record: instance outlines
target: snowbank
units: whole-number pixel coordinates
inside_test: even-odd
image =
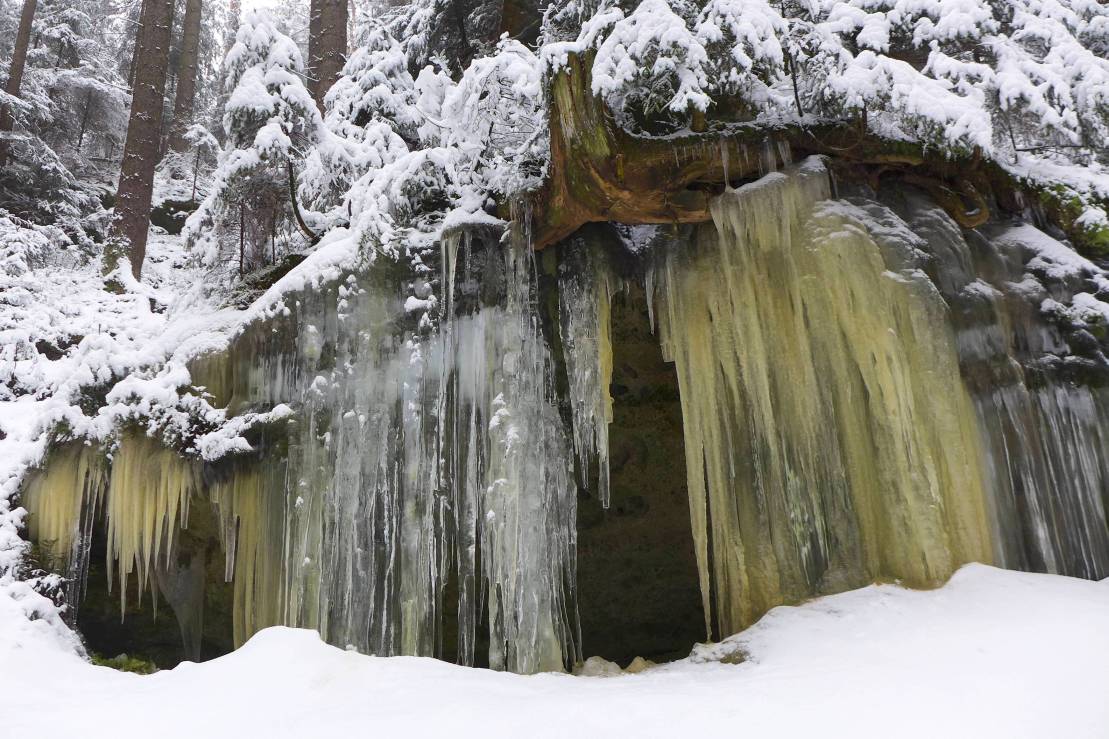
[[[48,629],[32,629],[5,599],[0,599],[0,691],[7,709],[0,720],[0,736],[168,737],[474,736],[491,737],[709,736],[807,737],[1105,737],[1109,732],[1109,628],[1109,580],[1099,583],[969,565],[940,590],[921,592],[884,584],[820,599],[799,607],[776,608],[753,627],[715,648],[699,648],[692,658],[631,675],[589,678],[550,674],[528,677],[457,667],[427,658],[370,658],[324,645],[313,631],[267,628],[236,653],[204,664],[188,664],[144,678],[86,664]],[[739,648],[748,653],[749,661],[736,665],[703,660]]]

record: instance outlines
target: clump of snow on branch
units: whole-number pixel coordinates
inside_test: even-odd
[[[634,11],[614,24],[606,39],[600,45],[593,68],[592,88],[594,93],[604,96],[616,110],[625,111],[633,104],[639,107],[649,117],[663,110],[681,114],[692,108],[705,112],[713,101],[707,91],[710,85],[708,72],[709,56],[700,38],[666,0],[643,0]]]

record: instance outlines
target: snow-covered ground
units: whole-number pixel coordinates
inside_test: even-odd
[[[425,658],[374,658],[324,645],[313,631],[267,628],[234,654],[203,664],[187,664],[146,677],[86,664],[47,623],[27,621],[9,599],[0,599],[0,737],[329,737],[333,736],[572,737],[896,737],[1101,738],[1109,735],[1109,581],[1095,582],[969,565],[940,590],[921,592],[884,584],[820,599],[798,607],[776,608],[753,627],[717,648],[698,648],[698,656],[638,673],[601,678],[545,674],[527,677],[459,667]],[[704,659],[740,647],[750,656],[744,664],[724,664]]]

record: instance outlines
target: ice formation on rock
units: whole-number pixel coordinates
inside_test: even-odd
[[[681,396],[690,510],[707,630],[720,635],[738,631],[773,606],[889,578],[923,587],[938,584],[968,560],[1090,577],[1109,576],[1109,539],[1104,494],[1109,478],[1108,392],[1097,331],[1104,331],[1105,274],[1032,226],[995,224],[967,233],[930,201],[908,189],[879,195],[858,189],[831,196],[828,170],[815,158],[719,196],[709,223],[625,257],[642,263],[662,352],[675,366]],[[561,250],[557,281],[535,263],[523,219],[511,243],[457,230],[440,242],[438,273],[384,254],[355,275],[286,296],[286,314],[251,323],[227,351],[202,355],[189,367],[194,381],[234,418],[288,403],[292,411],[250,431],[254,451],[214,461],[187,459],[135,430],[124,432],[109,461],[99,447],[60,444],[23,490],[32,535],[58,569],[68,568],[74,604],[84,579],[94,518],[105,517],[109,568],[167,592],[187,641],[200,638],[186,571],[174,565],[175,535],[198,503],[214,507],[233,591],[235,643],[274,623],[317,628],[329,642],[375,654],[437,655],[472,665],[487,641],[490,666],[526,673],[566,667],[581,657],[575,594],[578,480],[598,478],[598,498],[607,503],[614,344],[608,308],[620,284],[604,239],[576,238]],[[559,299],[543,300],[542,285],[555,285]]]
[[[977,432],[970,398],[961,386],[953,336],[947,326],[944,303],[923,274],[888,271],[880,248],[849,205],[829,200],[828,173],[813,160],[792,174],[776,173],[721,197],[714,208],[715,227],[702,227],[688,248],[668,250],[650,272],[663,355],[675,362],[682,396],[691,510],[706,616],[714,602],[719,633],[735,632],[775,605],[884,578],[897,578],[918,586],[939,584],[966,560],[991,561]]]
[[[613,401],[610,391],[613,367],[610,307],[612,296],[619,288],[619,281],[608,264],[606,255],[590,240],[581,237],[570,240],[560,264],[558,284],[562,349],[569,384],[568,391],[573,417],[572,424],[575,450],[579,466],[588,481],[587,472],[596,460],[598,497],[604,507],[608,508],[610,497],[608,427],[613,417]]]

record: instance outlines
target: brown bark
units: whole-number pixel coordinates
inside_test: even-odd
[[[345,61],[347,50],[347,34],[348,0],[311,0],[309,26],[308,80],[309,90],[322,112],[325,95],[340,75]]]
[[[148,235],[154,174],[158,159],[159,145],[159,132],[161,128],[174,7],[173,0],[144,0],[142,14],[144,21],[136,39],[138,61],[134,84],[128,130],[124,149],[111,234],[105,249],[103,267],[105,274],[112,272],[125,252],[130,258],[132,272],[136,279],[140,277]]]
[[[5,87],[5,93],[18,98],[25,68],[27,53],[30,41],[33,22],[37,4],[37,0],[24,0],[7,81]],[[13,125],[13,119],[8,106],[0,106],[0,137],[12,131]],[[8,143],[6,138],[0,138],[0,168],[6,163],[8,155]]]
[[[841,122],[773,127],[736,125],[725,131],[665,138],[636,136],[621,128],[599,98],[591,93],[592,54],[572,57],[552,81],[550,106],[551,162],[547,182],[531,196],[534,247],[538,250],[564,239],[586,223],[610,221],[631,224],[697,223],[710,220],[710,203],[727,181],[733,184],[760,176],[765,171],[767,151],[773,158],[780,142],[787,144],[794,158],[815,154],[830,156],[838,169],[876,185],[882,178],[896,179],[926,190],[963,228],[976,228],[990,218],[989,194],[1001,203],[1017,201],[1016,192],[1042,201],[1052,193],[1038,191],[976,154],[949,157],[925,152],[922,145],[882,139],[854,122]],[[1077,245],[1098,251],[1101,237],[1089,234],[1058,208],[1047,212]]]
[[[133,89],[135,82],[140,60],[140,36],[145,23],[148,4],[142,1],[139,6],[139,10],[135,36],[128,76],[128,86]]]
[[[183,154],[189,149],[189,143],[184,136],[193,119],[198,67],[198,52],[202,13],[203,9],[202,0],[186,0],[186,5],[182,31],[181,48],[177,71],[177,82],[173,114],[173,122],[170,135],[170,149]]]

